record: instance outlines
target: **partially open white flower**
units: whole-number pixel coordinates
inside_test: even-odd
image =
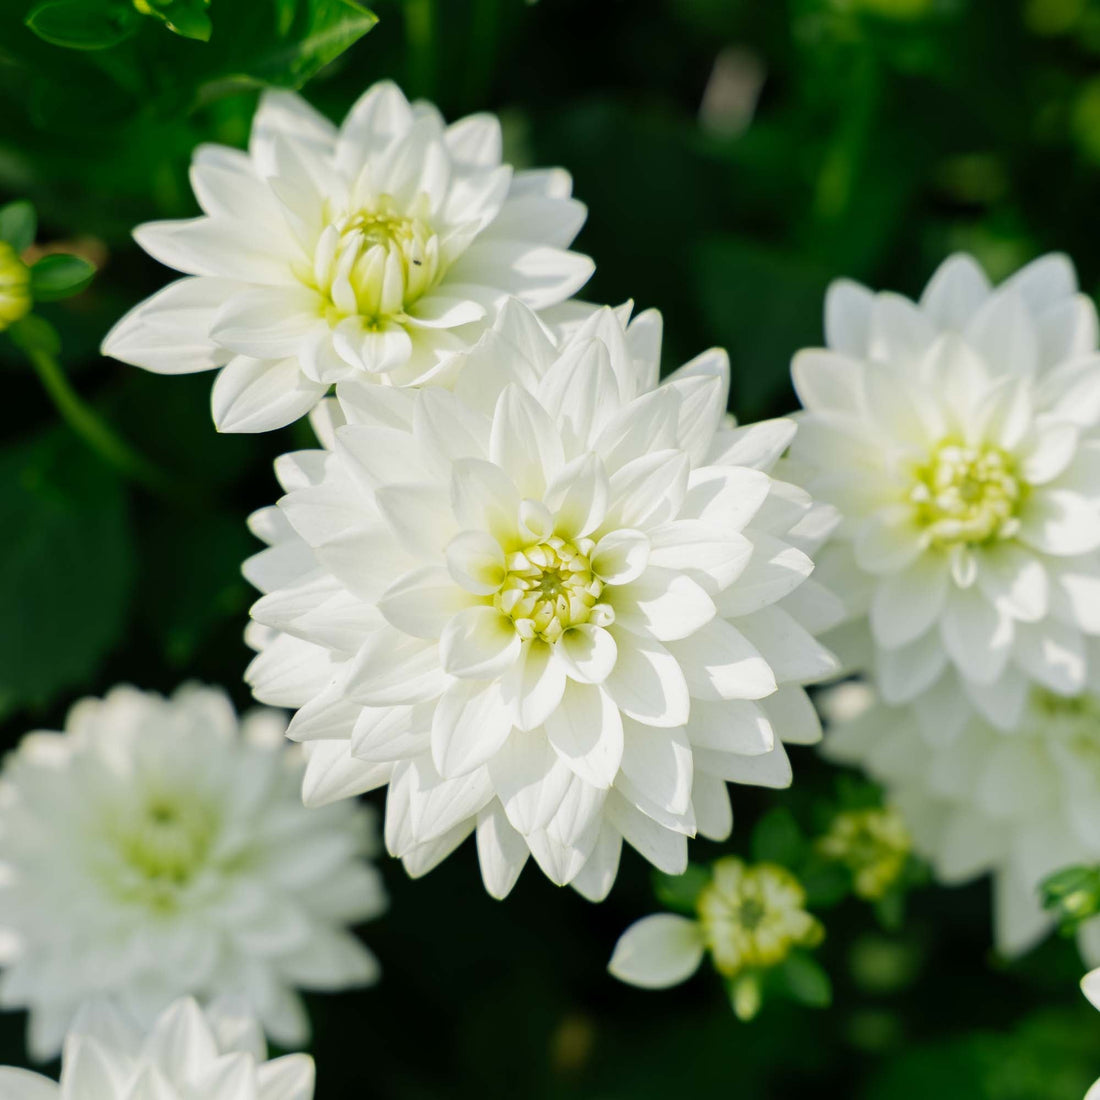
[[[174,1001],[146,1030],[108,1001],[91,1002],[81,1010],[65,1038],[60,1082],[15,1067],[0,1067],[0,1096],[5,1100],[247,1100],[313,1100],[315,1072],[312,1057],[296,1053],[268,1061],[262,1032],[241,1004],[221,1000],[205,1012],[191,998]]]
[[[285,748],[283,715],[255,710],[239,721],[223,691],[187,685],[169,699],[123,686],[72,707],[63,733],[32,732],[6,761],[0,784],[0,1005],[29,1009],[29,1046],[37,1059],[55,1055],[78,1006],[89,997],[112,995],[134,1018],[146,1023],[180,994],[243,996],[275,1041],[290,1047],[308,1038],[308,1020],[295,988],[333,990],[375,981],[378,963],[346,927],[380,913],[386,902],[377,872],[361,858],[374,846],[372,824],[365,810],[350,804],[309,812],[298,796],[303,766],[299,751]]]
[[[171,284],[123,318],[105,339],[103,353],[162,374],[186,373],[220,367],[212,398],[214,419],[222,431],[255,432],[281,427],[308,412],[335,382],[381,383],[398,386],[448,382],[460,357],[509,294],[538,310],[565,300],[587,281],[594,267],[588,258],[566,250],[584,222],[585,208],[571,197],[571,179],[560,169],[515,172],[501,161],[501,126],[491,114],[473,115],[447,127],[433,105],[408,102],[396,86],[382,81],[362,96],[338,129],[292,92],[267,91],[256,114],[248,153],[213,145],[199,146],[192,165],[191,179],[205,217],[141,225],[134,233],[139,244],[162,263],[192,276]]]
[[[659,318],[644,313],[626,329],[610,309],[591,313],[558,347],[533,313],[513,302],[470,356],[454,390],[337,389],[349,424],[320,429],[329,449],[283,456],[276,468],[288,495],[252,518],[253,531],[272,546],[246,564],[246,574],[266,595],[254,606],[256,657],[247,676],[260,700],[298,707],[289,735],[312,744],[304,797],[316,804],[388,783],[386,841],[412,874],[425,873],[475,829],[485,886],[496,897],[509,892],[530,852],[550,879],[602,898],[615,878],[622,838],[667,872],[684,870],[688,835],[726,836],[732,824],[725,779],[784,787],[791,771],[780,741],[816,741],[820,728],[800,684],[832,673],[836,662],[811,636],[839,614],[835,600],[810,580],[810,553],[832,528],[832,510],[813,508],[807,494],[766,474],[795,429],[787,420],[734,429],[726,423],[727,359],[721,351],[703,354],[658,387]]]
[[[891,707],[878,703],[867,686],[848,682],[823,696],[824,713],[831,720],[822,749],[830,759],[859,766],[885,785],[891,804],[902,813],[912,834],[915,851],[928,858],[939,881],[954,885],[991,872],[994,880],[994,927],[997,949],[1010,956],[1028,950],[1053,927],[1054,917],[1042,908],[1039,886],[1048,876],[1070,865],[1100,863],[1100,696],[1061,697],[1043,689],[1032,689],[1016,731],[1001,731],[973,712],[958,733],[943,731],[935,740],[922,733],[913,706]],[[1082,924],[1078,939],[1082,953],[1091,964],[1100,966],[1100,917]]]
[[[855,667],[870,662],[883,697],[896,704],[920,698],[923,719],[932,727],[961,724],[972,705],[1005,729],[1018,722],[1033,683],[1064,696],[1075,696],[1090,682],[1085,638],[1100,633],[1100,379],[1096,309],[1078,290],[1072,266],[1064,256],[1052,255],[1036,261],[993,290],[973,259],[953,256],[935,274],[917,305],[896,294],[872,292],[845,280],[832,285],[825,305],[828,349],[799,352],[792,374],[805,410],[792,449],[792,477],[844,514],[837,541],[821,555],[822,578],[850,601],[857,621],[847,632],[856,649],[831,639]],[[858,652],[868,628],[873,652]]]

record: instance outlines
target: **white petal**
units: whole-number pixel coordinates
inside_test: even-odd
[[[684,574],[654,567],[647,570],[635,581],[616,587],[610,597],[616,611],[616,622],[624,628],[652,636],[660,641],[671,641],[688,637],[714,618],[716,611],[714,603],[701,586]]]
[[[693,765],[692,750],[683,729],[655,729],[627,719],[624,723],[621,774],[617,784],[624,794],[630,795],[629,787],[671,814],[686,813],[691,801]]]
[[[438,701],[433,715],[431,744],[433,760],[441,776],[447,778],[463,775],[484,763],[499,750],[512,729],[511,709],[505,705],[501,697],[499,683],[462,680],[451,685]]]
[[[611,974],[622,981],[645,988],[667,988],[685,980],[695,972],[703,958],[704,945],[701,931],[697,921],[673,914],[657,914],[638,921],[625,931],[617,943],[608,968]]]
[[[827,291],[825,306],[825,331],[827,344],[832,349],[857,358],[865,358],[868,354],[871,312],[874,299],[873,293],[866,288],[850,280],[840,279],[831,283]]]
[[[730,699],[760,699],[776,690],[776,679],[766,660],[742,633],[725,620],[715,618],[687,639],[669,643],[669,647],[679,663],[694,698],[715,701]]]
[[[212,392],[211,402],[214,421],[219,431],[253,433],[274,430],[295,421],[310,411],[324,396],[326,387],[307,379],[294,359],[262,360],[238,356],[230,361],[218,374]]]
[[[547,738],[559,756],[578,777],[602,789],[610,787],[618,771],[623,749],[623,726],[619,711],[604,691],[595,686],[572,683],[567,685],[559,705],[547,718],[545,723]]]
[[[512,709],[514,722],[522,730],[530,730],[542,724],[560,701],[566,686],[565,665],[556,652],[556,647],[536,637],[523,643],[519,655],[505,676],[501,686],[504,700]]]
[[[566,629],[557,643],[558,657],[563,664],[566,674],[574,681],[584,684],[598,684],[604,682],[614,667],[617,655],[617,647],[614,639],[606,629],[590,624],[582,624]]]
[[[611,631],[618,646],[618,657],[615,667],[605,683],[605,690],[624,713],[646,724],[669,727],[684,725],[690,709],[688,689],[683,672],[675,657],[659,643],[617,631]]]
[[[498,541],[484,531],[464,531],[455,536],[448,544],[446,550],[447,568],[452,579],[466,591],[481,596],[491,595],[499,590],[506,573],[504,554]]]
[[[930,552],[922,555],[905,569],[881,578],[875,589],[870,615],[870,623],[877,643],[889,650],[911,642],[926,632],[938,618],[943,607],[948,585],[948,572],[946,555]]]
[[[479,813],[476,836],[477,848],[482,878],[488,893],[494,898],[502,899],[508,895],[515,884],[528,858],[529,850],[521,834],[512,827],[500,803],[495,801]]]
[[[491,606],[475,606],[458,613],[449,621],[440,638],[439,650],[442,666],[449,674],[465,678],[488,679],[504,674],[520,657],[521,641],[510,618]]]
[[[1058,489],[1047,489],[1033,495],[1025,504],[1021,516],[1020,540],[1037,549],[1055,556],[1068,556],[1087,553],[1100,547],[1100,510],[1077,493]]]

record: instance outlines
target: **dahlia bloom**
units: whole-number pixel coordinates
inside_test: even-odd
[[[190,276],[169,285],[125,316],[104,339],[103,353],[158,373],[173,374],[221,368],[212,392],[213,418],[221,431],[256,432],[281,427],[309,412],[334,383],[380,383],[397,386],[446,383],[503,300],[512,294],[537,310],[562,302],[586,282],[594,267],[588,258],[566,250],[584,222],[585,208],[571,197],[571,178],[561,169],[515,172],[501,161],[501,126],[491,114],[473,115],[447,127],[433,105],[409,104],[396,85],[382,81],[363,94],[338,129],[293,92],[266,91],[255,119],[248,153],[211,144],[197,148],[190,173],[203,217],[150,223],[135,230],[136,241],[157,260]]]
[[[831,286],[826,303],[827,350],[802,351],[791,369],[804,410],[792,449],[791,476],[844,515],[835,542],[821,557],[821,577],[850,601],[853,620],[832,642],[853,667],[871,666],[877,686],[888,703],[920,700],[922,723],[948,737],[975,707],[999,727],[1010,728],[1021,718],[1034,685],[1070,698],[1090,683],[1087,639],[1100,633],[1100,366],[1095,307],[1078,290],[1073,267],[1063,255],[1045,256],[993,289],[974,260],[959,254],[939,268],[918,303],[841,281]]]
[[[180,994],[243,996],[271,1036],[284,1047],[302,1044],[308,1036],[308,1020],[295,988],[332,990],[373,982],[379,971],[375,959],[346,928],[379,913],[386,903],[377,872],[361,858],[374,846],[367,812],[350,804],[313,812],[300,805],[302,766],[299,753],[285,747],[283,716],[257,710],[239,720],[221,690],[186,685],[168,699],[123,686],[72,707],[63,733],[28,734],[0,774],[0,1006],[29,1009],[29,1047],[38,1060],[55,1055],[79,1005],[90,997],[109,996],[138,1021],[146,1024]]]
[[[193,999],[185,998],[172,1003],[145,1032],[109,1002],[90,1002],[78,1015],[65,1039],[60,1082],[16,1067],[0,1067],[0,1095],[6,1100],[195,1100],[313,1100],[315,1071],[311,1056],[296,1053],[268,1061],[262,1032],[250,1017],[228,1002],[220,1002],[205,1013]]]
[[[922,733],[914,707],[891,707],[878,701],[867,686],[849,682],[829,691],[821,702],[830,722],[822,750],[833,761],[859,766],[885,786],[890,803],[903,815],[917,853],[928,859],[938,880],[955,885],[990,872],[994,880],[994,939],[998,950],[1009,957],[1026,951],[1052,929],[1056,918],[1041,905],[1039,884],[1066,865],[1100,863],[1100,696],[1086,695],[1068,698],[1034,687],[1015,731],[1002,732],[974,711],[951,741],[931,739]],[[1092,965],[1100,965],[1100,917],[1083,923],[1077,937],[1082,954]]]
[[[625,327],[613,310],[594,311],[557,341],[528,308],[512,302],[470,356],[453,390],[337,389],[347,424],[316,422],[327,449],[283,456],[276,468],[287,495],[251,520],[270,547],[245,564],[246,576],[266,594],[252,609],[257,656],[246,675],[260,700],[299,708],[288,733],[312,749],[303,795],[311,805],[388,784],[385,842],[413,875],[425,873],[475,830],[484,883],[494,897],[507,895],[530,854],[553,881],[602,899],[615,877],[623,838],[665,872],[683,871],[689,835],[727,836],[732,824],[726,780],[784,787],[792,776],[781,742],[814,742],[821,731],[801,684],[832,673],[836,662],[811,636],[839,614],[833,598],[808,578],[812,551],[829,530],[833,516],[766,472],[795,431],[787,420],[734,429],[726,420],[728,362],[721,351],[703,354],[658,387],[659,318],[645,313]]]

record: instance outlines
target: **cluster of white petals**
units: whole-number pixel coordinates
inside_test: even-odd
[[[723,352],[707,352],[658,385],[660,318],[647,312],[625,325],[623,311],[591,310],[555,333],[514,300],[469,355],[451,390],[342,387],[314,421],[326,449],[284,455],[276,465],[286,496],[252,518],[252,530],[271,546],[246,563],[246,575],[265,594],[252,609],[251,641],[260,651],[246,675],[260,701],[298,709],[288,733],[311,749],[303,796],[314,805],[388,784],[385,838],[413,876],[430,870],[474,830],[485,886],[495,897],[507,895],[530,854],[553,881],[602,899],[615,879],[623,839],[668,873],[683,872],[689,836],[726,837],[732,825],[726,780],[785,787],[792,775],[782,742],[815,742],[821,729],[801,684],[835,673],[836,661],[813,637],[842,614],[834,597],[810,579],[811,554],[834,526],[833,510],[814,506],[807,493],[768,474],[796,430],[788,420],[737,428],[727,418],[728,363]]]
[[[175,1001],[147,1029],[139,1026],[109,1001],[91,1002],[82,1009],[65,1039],[60,1082],[15,1067],[0,1067],[0,1096],[5,1100],[258,1100],[313,1100],[315,1071],[312,1057],[299,1053],[268,1060],[262,1031],[240,1005],[223,1000],[204,1012],[192,998]]]
[[[1095,307],[1079,292],[1072,264],[1059,254],[1040,258],[994,289],[971,257],[951,257],[936,272],[918,303],[841,280],[830,288],[826,305],[827,350],[804,350],[794,359],[793,378],[804,409],[792,448],[791,477],[843,513],[836,540],[820,557],[821,578],[848,602],[853,620],[828,640],[852,667],[870,670],[883,697],[893,705],[915,701],[923,723],[932,731],[957,732],[974,707],[998,727],[1010,729],[1021,720],[1034,685],[1070,698],[1096,682],[1086,640],[1100,633],[1100,365]]]
[[[30,733],[5,762],[0,783],[0,1005],[29,1009],[29,1048],[39,1060],[55,1055],[80,1004],[93,997],[109,996],[145,1025],[179,995],[243,997],[272,1037],[284,1046],[299,1046],[308,1036],[308,1020],[295,988],[334,990],[375,981],[378,963],[346,927],[379,914],[387,902],[377,873],[363,858],[376,844],[368,810],[349,804],[312,812],[301,805],[302,752],[285,744],[285,717],[257,709],[239,720],[223,691],[186,684],[169,699],[123,686],[72,707],[63,733]]]
[[[1041,907],[1039,886],[1045,878],[1069,865],[1100,863],[1100,694],[1066,698],[1042,689],[1033,689],[1016,730],[1004,732],[973,711],[958,732],[945,727],[933,735],[924,731],[913,706],[891,707],[877,701],[867,686],[850,682],[831,690],[822,702],[831,724],[822,749],[831,759],[861,767],[885,786],[889,800],[904,814],[916,850],[930,861],[937,878],[948,885],[964,882],[986,873],[993,874],[995,939],[999,951],[1012,956],[1029,949],[1053,927],[1054,918]],[[1078,940],[1083,955],[1092,965],[1100,965],[1100,918],[1082,924]]]
[[[103,353],[159,373],[174,374],[221,368],[211,396],[215,421],[222,431],[255,432],[278,428],[308,413],[334,384],[379,383],[395,386],[444,383],[508,295],[538,310],[562,302],[588,281],[594,266],[588,258],[567,250],[584,221],[585,208],[571,197],[571,177],[560,169],[515,172],[502,161],[500,125],[493,115],[474,115],[448,126],[430,103],[409,103],[395,85],[382,81],[359,98],[339,129],[292,92],[267,91],[255,118],[248,153],[212,144],[197,148],[190,175],[203,217],[146,224],[134,231],[139,244],[159,261],[189,276],[168,286],[121,319],[105,340]]]

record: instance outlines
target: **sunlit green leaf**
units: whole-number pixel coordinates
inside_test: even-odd
[[[15,201],[0,208],[0,240],[6,241],[17,252],[22,252],[35,242],[37,219],[34,205],[27,201]]]

